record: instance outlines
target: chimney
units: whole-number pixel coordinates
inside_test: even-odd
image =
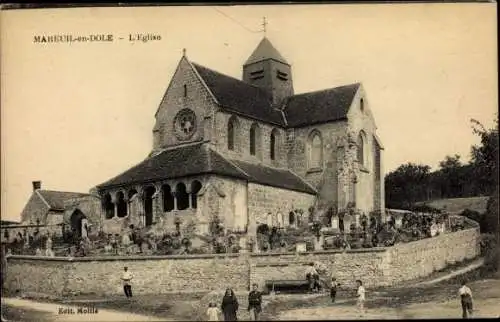
[[[32,183],[33,187],[33,191],[41,189],[41,181],[33,181]]]

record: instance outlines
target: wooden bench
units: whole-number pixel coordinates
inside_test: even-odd
[[[266,280],[265,285],[268,292],[277,292],[298,293],[303,293],[309,291],[309,281],[305,280]]]

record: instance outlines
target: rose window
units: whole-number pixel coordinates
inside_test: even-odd
[[[176,134],[179,139],[184,140],[191,138],[194,133],[196,129],[196,117],[195,113],[191,110],[186,108],[180,111],[175,118],[174,123],[175,130]]]

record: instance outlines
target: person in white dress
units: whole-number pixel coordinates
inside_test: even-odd
[[[207,315],[207,320],[210,321],[219,321],[219,316],[221,312],[219,308],[217,307],[215,303],[211,302],[210,304],[209,302],[209,306],[206,313]]]

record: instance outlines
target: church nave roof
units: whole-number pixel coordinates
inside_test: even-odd
[[[253,164],[241,161],[227,159],[220,154],[210,148],[208,144],[201,143],[178,147],[164,151],[147,159],[136,165],[119,175],[98,186],[99,189],[103,189],[120,186],[151,182],[155,181],[199,175],[208,174],[212,174],[241,179],[250,182],[313,194],[316,193],[314,189],[298,176],[287,169],[278,169],[260,165]]]
[[[221,106],[227,112],[239,114],[268,123],[290,128],[342,120],[347,118],[347,114],[357,91],[360,87],[360,83],[351,84],[317,91],[293,95],[286,100],[282,111],[272,105],[272,100],[270,94],[258,87],[192,62],[191,63]]]

